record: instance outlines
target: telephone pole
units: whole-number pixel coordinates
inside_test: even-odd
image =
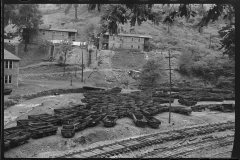
[[[210,32],[210,40],[209,49],[211,49],[211,39],[212,37]]]
[[[83,82],[83,48],[82,51],[82,75],[81,82]]]
[[[169,100],[169,124],[171,121],[171,90],[172,80],[171,75],[172,73],[170,72],[174,69],[171,69],[171,58],[174,58],[170,56],[170,50],[168,50],[168,57],[164,57],[169,59],[169,68],[165,70],[169,70],[169,74],[170,78],[169,82],[170,84],[169,85],[170,89]]]
[[[87,43],[86,45],[84,41],[83,44],[80,45],[80,47],[82,51],[82,75],[81,82],[83,82],[83,73],[84,67],[83,64],[84,66],[83,61],[83,57],[84,59],[83,53],[83,49],[87,49]]]

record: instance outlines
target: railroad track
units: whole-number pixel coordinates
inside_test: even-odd
[[[185,157],[193,152],[201,150],[205,150],[213,148],[221,147],[223,146],[232,145],[234,140],[234,135],[227,136],[216,138],[209,140],[210,139],[206,140],[200,141],[190,144],[183,145],[169,148],[161,150],[155,151],[153,151],[139,157],[140,158],[153,158],[151,157],[158,158],[176,158]]]
[[[219,157],[223,158],[230,158],[232,153],[232,150],[229,150],[227,151],[216,153],[209,155],[210,159],[212,157],[213,158],[217,158],[217,157],[221,158]],[[227,157],[225,157],[225,156],[226,156]]]
[[[231,130],[235,128],[235,122],[226,122],[224,123],[211,124],[203,125],[193,126],[176,130],[160,132],[155,134],[145,135],[140,137],[127,139],[128,140],[123,140],[110,144],[100,146],[81,151],[73,151],[75,152],[65,154],[57,157],[62,158],[107,158],[112,157],[118,155],[122,153],[126,153],[130,152],[149,146],[160,144],[164,142],[166,142],[185,138],[186,137],[193,137],[199,135],[204,135],[216,132],[219,132],[227,130]]]

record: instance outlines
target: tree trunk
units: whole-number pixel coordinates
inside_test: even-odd
[[[89,51],[89,55],[88,66],[89,67],[91,63],[91,53],[93,53]]]
[[[27,27],[24,34],[24,38],[23,36],[25,43],[24,51],[27,52],[28,50],[27,46],[29,37],[29,29]]]
[[[77,8],[79,7],[75,6],[75,19],[78,19],[77,14]]]
[[[65,70],[66,62],[66,58],[67,52],[65,52],[65,53],[64,66],[64,76],[65,74]]]
[[[28,51],[27,46],[27,41],[25,39],[25,44],[24,51],[27,52]]]
[[[77,68],[75,63],[75,65],[75,77],[76,75]]]

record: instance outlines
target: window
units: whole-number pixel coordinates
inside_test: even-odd
[[[64,32],[62,32],[62,36],[64,36]]]
[[[133,48],[133,45],[131,45],[131,48]]]
[[[140,39],[139,37],[139,41],[140,43]]]
[[[12,69],[13,67],[13,61],[9,61],[9,68]]]
[[[55,34],[55,31],[53,31],[53,34]]]
[[[45,35],[45,31],[43,29],[42,34]]]
[[[11,84],[12,82],[12,76],[10,75],[5,75],[5,83],[7,84]]]
[[[4,66],[8,69],[12,69],[13,67],[13,61],[6,61],[6,66]]]
[[[123,47],[122,46],[122,44],[120,44],[119,48]]]
[[[8,77],[8,83],[12,83],[12,76],[10,74]]]
[[[8,81],[8,75],[5,75],[5,83],[9,82]]]
[[[140,46],[138,46],[138,49],[140,49]]]
[[[133,42],[133,37],[132,40]]]

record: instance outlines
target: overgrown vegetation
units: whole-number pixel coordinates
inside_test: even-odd
[[[165,66],[163,64],[163,59],[162,57],[158,57],[160,58],[148,60],[144,65],[140,76],[140,86],[153,86],[159,84],[160,80],[165,73],[166,75]]]
[[[223,84],[229,83],[224,87],[226,87],[227,86],[231,88],[235,87],[234,86],[235,80],[234,81],[235,73],[234,75],[235,69],[235,62],[232,60],[225,57],[218,57],[214,55],[211,56],[209,55],[205,57],[196,58],[196,55],[194,55],[190,52],[185,51],[180,57],[179,60],[179,72],[184,75],[196,77],[201,78],[204,80],[216,85],[217,86],[221,88],[225,86]]]

